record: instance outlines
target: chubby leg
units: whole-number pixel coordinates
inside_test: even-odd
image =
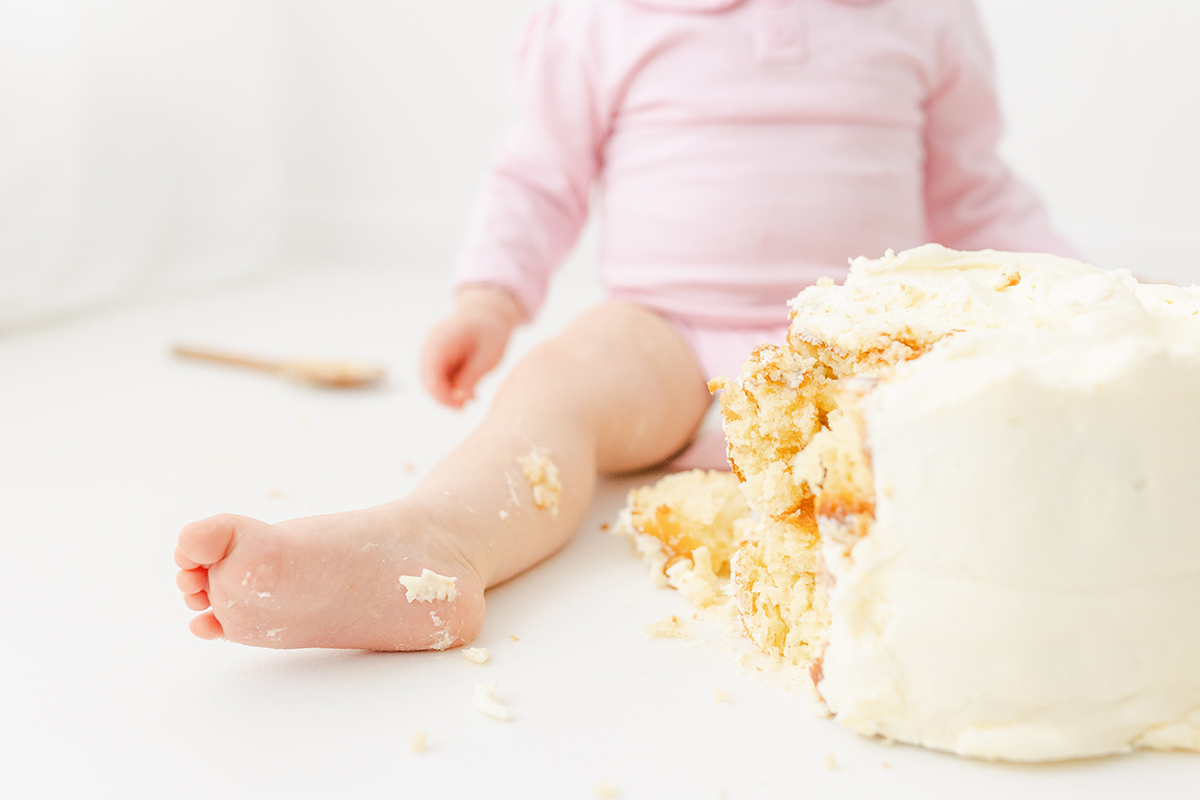
[[[184,527],[176,553],[180,587],[190,608],[207,611],[191,622],[196,635],[270,647],[325,647],[406,650],[455,646],[472,640],[483,621],[483,589],[513,577],[558,550],[572,534],[589,507],[597,474],[629,471],[656,464],[678,451],[691,438],[709,402],[704,378],[687,345],[672,326],[644,308],[614,302],[592,309],[524,359],[503,384],[484,422],[404,498],[376,508],[272,524],[224,514]],[[423,570],[455,579],[453,592],[435,592],[437,578],[421,585]]]

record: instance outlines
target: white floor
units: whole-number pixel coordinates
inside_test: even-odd
[[[604,482],[588,519],[564,553],[488,595],[488,620],[477,644],[492,649],[492,662],[478,667],[455,653],[274,652],[194,640],[174,580],[174,533],[186,521],[218,511],[236,511],[272,520],[374,504],[404,493],[480,414],[441,410],[420,391],[414,372],[419,333],[446,308],[441,284],[378,269],[307,274],[233,294],[97,316],[0,339],[0,533],[6,553],[0,565],[0,797],[231,798],[443,797],[590,798],[605,783],[627,798],[1055,797],[1197,797],[1200,756],[1152,754],[1040,767],[990,765],[859,738],[808,714],[804,703],[737,669],[729,653],[702,643],[641,638],[644,624],[688,609],[671,591],[653,589],[625,543],[602,531],[638,479]],[[170,359],[168,347],[183,340],[265,353],[350,355],[389,363],[393,377],[383,389],[355,393],[312,390],[261,376]],[[517,717],[506,724],[477,714],[470,703],[476,681],[494,682]],[[566,289],[536,331],[522,335],[517,351],[559,324],[591,296],[588,287]],[[408,741],[418,729],[428,734],[428,752],[410,753]],[[716,687],[733,697],[729,705],[713,702]]]

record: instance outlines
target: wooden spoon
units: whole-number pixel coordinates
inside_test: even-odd
[[[186,346],[176,346],[172,349],[175,356],[233,365],[277,374],[297,382],[325,387],[348,388],[364,387],[378,383],[386,376],[386,370],[381,367],[360,362],[311,359],[283,360],[270,360]]]

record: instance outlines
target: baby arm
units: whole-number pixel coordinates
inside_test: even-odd
[[[458,288],[455,311],[431,329],[423,344],[420,357],[420,376],[427,390],[442,404],[457,408],[472,398],[478,381],[498,364],[503,355],[511,332],[526,316],[521,303],[513,293],[501,287],[485,284],[468,284]]]
[[[942,43],[940,83],[927,103],[926,140],[926,203],[930,240],[961,250],[991,249],[1042,252],[1077,257],[1074,248],[1054,231],[1038,193],[1014,176],[997,152],[1003,128],[994,82],[992,56],[973,2],[960,1]]]
[[[536,315],[544,299],[551,276],[574,245],[588,216],[591,186],[598,173],[605,137],[607,115],[597,87],[598,71],[586,48],[586,7],[570,9],[551,6],[534,13],[524,31],[512,71],[512,87],[521,110],[518,119],[501,144],[492,168],[486,176],[455,272],[455,283],[460,287],[484,283],[512,291],[527,318]]]

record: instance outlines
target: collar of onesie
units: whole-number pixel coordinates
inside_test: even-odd
[[[655,10],[672,10],[690,12],[718,12],[727,10],[745,1],[743,0],[626,0],[631,4]],[[867,5],[872,3],[879,2],[879,0],[835,0],[839,2],[851,5]],[[786,4],[789,0],[774,0],[780,4]]]

